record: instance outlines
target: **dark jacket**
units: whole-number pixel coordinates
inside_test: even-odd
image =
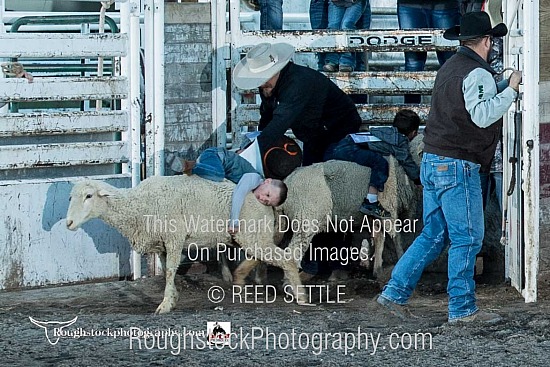
[[[463,80],[471,71],[477,68],[483,68],[494,74],[494,70],[478,54],[466,47],[460,47],[457,53],[444,64],[438,72],[433,90],[431,107],[424,133],[424,151],[430,153],[457,159],[465,160],[482,165],[480,172],[489,172],[491,161],[494,155],[497,143],[501,135],[502,119],[486,128],[481,128],[474,123],[465,107],[464,96],[462,90]]]
[[[262,101],[260,109],[261,116],[259,128],[262,132],[258,139],[261,151],[264,151],[290,128],[296,137],[304,143],[304,165],[322,161],[324,152],[329,144],[338,142],[349,134],[357,132],[361,123],[361,119],[354,103],[348,95],[338,88],[335,84],[322,74],[312,69],[294,64],[290,62],[282,71],[270,98],[266,98],[261,94]]]
[[[378,142],[368,142],[368,148],[384,156],[393,155],[402,167],[409,178],[417,183],[420,176],[419,166],[414,161],[410,152],[409,139],[404,135],[398,132],[397,128],[388,126],[384,127],[371,127],[369,130],[372,135],[382,140]]]

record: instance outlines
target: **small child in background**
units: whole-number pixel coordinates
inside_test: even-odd
[[[417,135],[420,123],[420,118],[414,111],[406,109],[398,111],[393,121],[393,126],[375,127],[371,127],[368,133],[359,133],[350,135],[356,146],[354,153],[354,157],[360,157],[364,154],[366,150],[376,153],[381,156],[393,155],[405,171],[407,175],[416,185],[420,185],[420,171],[418,166],[414,161],[410,152],[409,142]],[[369,188],[369,192],[359,210],[362,214],[371,215],[380,218],[386,218],[390,217],[389,213],[382,207],[378,201],[378,192],[372,189],[372,184]],[[384,181],[381,184],[382,188],[387,178],[387,171],[373,171],[379,167],[375,166],[371,168],[371,176],[376,175]],[[363,162],[363,165],[373,164],[372,162]],[[356,163],[362,164],[362,163],[355,160]]]
[[[419,167],[414,161],[410,152],[409,142],[417,136],[419,127],[421,121],[419,116],[414,111],[407,109],[402,109],[397,112],[394,118],[392,127],[385,126],[383,127],[373,127],[369,129],[370,134],[380,140],[378,141],[371,141],[365,144],[367,148],[384,156],[393,155],[402,167],[409,178],[415,182],[415,184],[420,185],[420,172]]]

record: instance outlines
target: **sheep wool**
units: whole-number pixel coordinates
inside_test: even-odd
[[[100,181],[87,180],[76,183],[71,192],[71,200],[67,215],[67,227],[71,230],[75,230],[88,220],[98,218],[120,231],[130,242],[133,249],[140,253],[158,253],[166,276],[166,285],[163,300],[155,313],[166,313],[173,309],[177,301],[178,295],[174,282],[174,278],[184,249],[191,244],[201,247],[215,247],[220,243],[227,244],[231,243],[231,236],[226,232],[229,219],[232,193],[235,185],[227,180],[219,183],[206,180],[194,175],[184,176],[156,176],[148,178],[133,189],[119,189]],[[284,259],[265,258],[264,254],[279,248],[274,244],[274,209],[258,203],[253,194],[248,194],[240,214],[241,229],[233,238],[249,254],[257,259],[282,268],[290,284],[296,289],[301,285],[295,263]]]

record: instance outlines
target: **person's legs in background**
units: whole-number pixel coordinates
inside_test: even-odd
[[[341,24],[347,8],[335,5],[332,1],[329,1],[328,10],[328,24],[327,29],[332,30],[337,30],[341,29]],[[339,60],[340,58],[340,54],[336,52],[332,52],[326,54],[323,70],[327,72],[334,72],[338,71]]]
[[[460,24],[460,12],[458,4],[455,8],[443,9],[436,9],[432,10],[431,15],[431,24],[430,28],[447,29]],[[454,55],[455,51],[438,51],[437,54],[439,65],[442,66],[444,62]]]
[[[372,12],[369,0],[367,0],[365,4],[365,9],[361,17],[356,25],[356,29],[370,29],[371,25],[372,16]],[[356,71],[366,71],[366,52],[361,51],[359,52],[355,52],[356,64]]]
[[[345,8],[345,12],[341,22],[341,30],[354,30],[357,28],[357,24],[362,17],[365,10],[366,2],[364,1],[359,1],[355,4],[349,7]],[[356,64],[356,57],[355,53],[345,52],[340,54],[339,63],[339,70],[342,72],[351,72],[355,70]]]
[[[370,6],[370,2],[371,1],[367,0],[365,4],[365,9],[362,16],[359,20],[356,25],[357,29],[370,29],[371,25],[372,15],[372,11]],[[356,71],[362,72],[367,71],[367,52],[363,51],[359,51],[354,53],[356,66]],[[354,103],[359,104],[368,104],[368,94],[349,94]]]
[[[260,30],[282,30],[283,26],[283,9],[282,11],[283,0],[259,0],[260,10]]]
[[[328,25],[328,2],[331,0],[311,0],[310,3],[309,13],[310,15],[310,22],[312,30],[321,29],[326,29]],[[318,64],[318,70],[321,71],[325,63],[326,53],[316,53]]]
[[[426,9],[402,5],[398,1],[397,10],[399,28],[405,30],[409,29],[428,28],[430,27],[430,22],[431,16],[426,13]],[[423,71],[426,63],[427,56],[427,52],[405,52],[405,71]],[[409,94],[404,96],[404,102],[417,104],[421,102],[421,95],[417,94]]]

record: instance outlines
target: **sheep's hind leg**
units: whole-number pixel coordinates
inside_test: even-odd
[[[246,259],[239,264],[239,265],[235,270],[233,274],[233,278],[234,284],[240,286],[245,285],[245,279],[249,274],[261,261],[253,259],[253,260]]]
[[[315,306],[309,303],[309,299],[307,299],[305,292],[302,291],[303,286],[299,276],[298,268],[295,261],[287,256],[282,259],[275,259],[273,255],[269,257],[265,256],[261,260],[261,261],[274,266],[281,268],[285,275],[286,283],[285,287],[291,287],[292,294],[294,295],[294,300],[296,300],[297,304],[304,305]],[[270,253],[274,254],[281,250],[280,248],[273,244],[273,245],[264,247],[265,254]],[[288,289],[285,289],[285,294],[289,291]],[[267,251],[270,247],[272,251]]]
[[[167,250],[165,272],[166,282],[164,296],[163,300],[156,310],[155,314],[162,314],[170,312],[175,306],[178,299],[178,293],[175,284],[175,276],[181,260],[182,246],[175,246],[173,243],[165,245]]]

